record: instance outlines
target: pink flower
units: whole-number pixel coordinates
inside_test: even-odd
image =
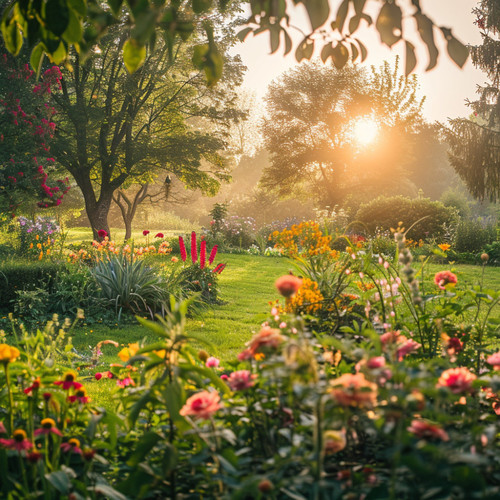
[[[3,423],[3,422],[0,421],[0,434],[6,434],[7,432],[7,431]]]
[[[411,339],[405,339],[405,341],[400,344],[398,344],[397,353],[397,357],[398,361],[400,361],[408,354],[417,350],[422,346],[418,343]]]
[[[416,419],[412,421],[411,426],[407,428],[407,430],[418,437],[423,438],[439,439],[443,441],[449,441],[449,436],[443,429],[437,425],[427,421]]]
[[[41,428],[34,431],[34,435],[36,436],[41,435],[46,435],[53,434],[58,436],[62,436],[61,430],[57,429],[57,428],[54,420],[50,418],[46,418],[41,421]]]
[[[104,230],[102,229],[98,231],[98,237],[102,239],[104,239],[107,235],[108,237],[108,233]]]
[[[206,242],[204,239],[200,244],[200,269],[202,269],[205,267],[206,259]]]
[[[209,265],[211,265],[215,259],[217,253],[218,247],[218,245],[214,245],[214,246],[211,251],[209,258]]]
[[[123,379],[118,379],[117,381],[117,385],[122,388],[126,387],[130,385],[134,386],[135,384],[132,378],[128,376]]]
[[[232,391],[242,391],[248,389],[254,385],[254,380],[258,376],[255,374],[251,374],[249,370],[239,370],[231,373],[228,379],[228,384]]]
[[[63,452],[67,453],[71,453],[82,454],[82,451],[80,447],[80,442],[77,438],[73,438],[68,441],[69,442],[62,443],[60,447]]]
[[[399,336],[401,335],[399,331],[390,331],[385,333],[380,336],[380,340],[383,345],[391,344],[397,342]]]
[[[249,352],[253,355],[266,349],[276,349],[286,339],[281,335],[281,331],[278,329],[274,329],[267,326],[264,326],[257,335],[252,338],[249,344]]]
[[[191,416],[196,419],[209,419],[215,412],[221,408],[220,401],[220,397],[217,392],[201,391],[188,398],[185,404],[181,409],[179,413],[183,416]]]
[[[370,358],[367,362],[367,367],[370,369],[376,369],[385,366],[386,362],[385,357],[383,356],[377,356],[379,357],[374,357]]]
[[[442,271],[435,274],[434,281],[435,283],[440,289],[445,290],[447,285],[454,286],[457,282],[457,276],[450,271]]]
[[[195,264],[197,260],[197,245],[196,234],[194,230],[191,234],[191,255],[192,263]]]
[[[75,381],[76,379],[76,374],[72,372],[67,372],[64,376],[63,380],[53,382],[56,385],[62,386],[62,389],[67,390],[73,388],[76,390],[80,389],[83,385],[80,383]]]
[[[437,383],[436,387],[446,387],[456,394],[467,392],[471,390],[472,383],[477,377],[466,368],[464,367],[459,367],[446,370],[441,375]]]
[[[13,439],[0,439],[0,445],[9,449],[13,449],[19,451],[28,450],[32,448],[33,444],[27,439],[27,435],[25,431],[20,429],[18,429],[13,432]]]
[[[211,356],[211,357],[208,358],[206,362],[206,367],[212,368],[216,368],[219,366],[220,362],[221,361],[217,358]]]
[[[492,365],[494,370],[500,370],[500,352],[496,352],[488,357],[486,361],[488,364]]]
[[[237,359],[240,361],[243,361],[251,359],[253,356],[250,350],[249,349],[245,349],[245,350],[241,352],[237,355]]]
[[[156,234],[155,237],[156,238],[164,238],[164,234],[160,232]]]
[[[345,374],[332,381],[334,387],[331,392],[331,396],[342,406],[348,406],[369,407],[376,404],[377,392],[377,385],[367,380],[361,372],[356,374]]]
[[[185,262],[187,257],[187,254],[185,245],[184,240],[181,235],[180,237],[179,235],[179,241],[180,253],[182,261]]]
[[[289,274],[282,276],[275,281],[275,286],[278,290],[280,294],[287,298],[293,296],[298,290],[302,284],[302,280],[295,276]]]
[[[147,236],[150,232],[149,230],[143,230],[143,236]]]
[[[103,374],[99,372],[97,372],[94,376],[96,380],[100,380],[102,378]]]

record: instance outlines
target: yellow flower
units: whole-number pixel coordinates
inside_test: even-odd
[[[7,344],[0,344],[0,363],[4,363],[6,364],[15,360],[20,355],[20,351],[15,347],[11,346]]]
[[[140,348],[137,342],[132,344],[129,344],[128,347],[124,348],[118,353],[118,357],[124,362],[128,361],[129,359],[135,355]]]
[[[438,246],[443,252],[447,252],[451,247],[451,245],[447,244],[439,244]]]
[[[43,256],[43,251],[41,251],[39,255],[38,260],[42,260]]]

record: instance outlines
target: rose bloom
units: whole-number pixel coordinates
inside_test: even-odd
[[[287,298],[293,296],[298,290],[302,284],[302,279],[290,274],[288,275],[284,275],[276,280],[275,285],[278,290],[280,294]]]
[[[424,438],[439,439],[443,441],[449,441],[449,436],[443,429],[437,425],[424,420],[418,420],[416,419],[412,421],[411,426],[406,429],[417,437]]]
[[[488,357],[486,361],[488,364],[492,365],[494,370],[500,370],[500,352],[496,352]]]
[[[136,354],[140,348],[138,343],[132,343],[134,344],[129,344],[128,347],[124,348],[118,353],[118,357],[124,362],[128,361],[128,360]]]
[[[332,397],[342,406],[358,406],[360,407],[371,406],[376,403],[377,391],[377,387],[375,383],[369,382],[361,372],[356,374],[345,374],[338,378],[332,381],[333,388],[331,392]]]
[[[446,370],[441,375],[436,386],[437,387],[445,387],[449,389],[454,393],[457,394],[470,391],[472,383],[477,377],[466,368],[464,367],[459,367]]]
[[[212,356],[206,360],[206,367],[212,368],[216,368],[219,366],[220,362],[221,361],[217,358]]]
[[[281,335],[281,331],[278,329],[273,329],[268,326],[264,326],[257,335],[253,337],[248,345],[248,349],[252,355],[254,355],[262,350],[267,348],[276,349],[285,339],[285,337]]]
[[[446,345],[445,345],[447,353],[451,356],[455,355],[462,351],[463,349],[463,342],[457,337],[450,337],[444,334],[443,334],[442,338]]]
[[[7,344],[0,344],[0,363],[2,363],[6,364],[13,361],[18,357],[20,356],[20,351],[15,347],[11,346]]]
[[[217,392],[201,391],[188,398],[185,404],[181,409],[179,413],[183,416],[191,416],[196,419],[209,419],[215,412],[221,408],[220,401],[220,397]]]
[[[436,272],[434,279],[435,284],[441,289],[444,290],[446,289],[446,285],[450,285],[454,286],[457,282],[457,276],[450,271],[442,271],[437,273]]]
[[[251,374],[249,370],[239,370],[231,373],[228,378],[227,382],[232,391],[242,391],[248,389],[254,385],[254,380],[258,376],[255,374]]]
[[[417,350],[422,346],[418,343],[411,339],[405,339],[407,338],[403,336],[401,337],[406,340],[400,344],[398,343],[397,353],[397,357],[398,361],[400,361],[408,354]]]

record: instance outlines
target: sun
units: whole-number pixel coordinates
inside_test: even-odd
[[[379,126],[377,122],[371,118],[367,117],[360,119],[356,121],[353,127],[353,137],[359,145],[365,146],[371,143],[376,139],[379,132]]]

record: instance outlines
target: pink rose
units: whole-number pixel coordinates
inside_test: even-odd
[[[220,397],[217,392],[201,391],[188,398],[185,404],[179,412],[181,416],[191,416],[196,419],[209,419],[215,412],[221,408],[220,401]]]

